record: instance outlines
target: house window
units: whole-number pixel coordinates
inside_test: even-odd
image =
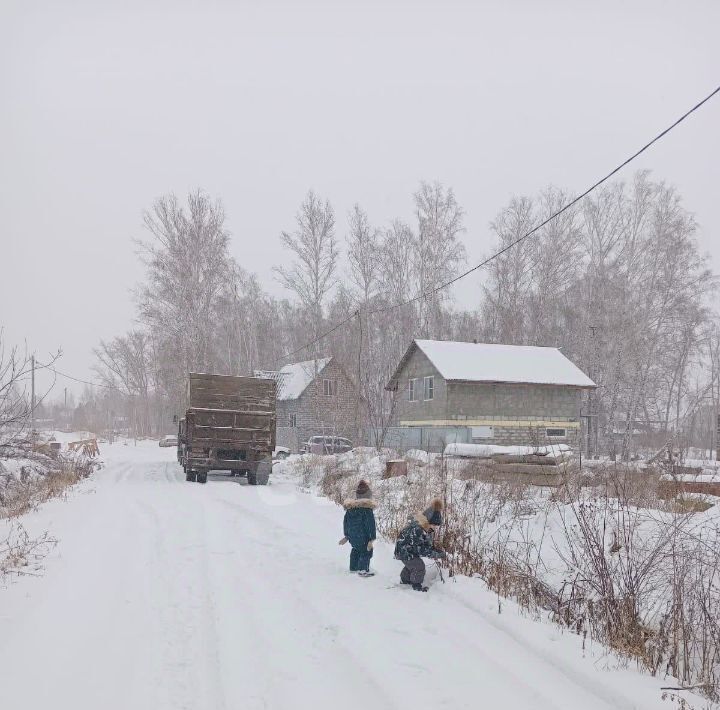
[[[323,391],[325,396],[335,396],[337,393],[337,380],[325,379],[323,381]]]
[[[409,379],[408,384],[408,399],[410,402],[414,402],[418,400],[417,383],[417,379]]]
[[[566,438],[566,428],[546,428],[546,436],[550,439],[555,439]]]
[[[294,413],[289,415],[289,427],[294,428],[298,427],[297,426],[297,414],[294,414]]]
[[[471,437],[473,442],[488,439],[492,439],[494,436],[494,431],[493,426],[476,426],[471,428]]]
[[[424,377],[424,400],[433,400],[434,396],[434,376]]]

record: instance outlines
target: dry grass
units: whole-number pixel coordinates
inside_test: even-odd
[[[0,490],[0,518],[10,519],[5,540],[0,540],[0,583],[14,576],[38,576],[42,571],[42,561],[57,542],[46,532],[36,537],[31,537],[17,518],[33,510],[50,499],[65,497],[72,486],[91,474],[96,464],[92,459],[82,456],[69,459],[56,460],[35,452],[22,451],[22,456],[40,465],[45,470],[45,474],[21,475],[19,479],[13,478],[7,479]]]
[[[36,476],[23,480],[15,480],[11,482],[0,491],[0,518],[14,518],[35,509],[40,505],[53,498],[65,496],[70,487],[89,475],[93,465],[75,462],[67,462],[59,465],[43,476]]]
[[[42,561],[57,543],[55,539],[51,538],[47,532],[36,538],[31,538],[23,526],[16,521],[10,526],[5,540],[0,542],[0,583],[12,576],[39,576],[42,571]]]

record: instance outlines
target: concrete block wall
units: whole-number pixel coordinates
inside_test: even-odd
[[[578,427],[566,427],[566,437],[549,439],[546,435],[545,426],[523,426],[522,422],[518,422],[518,427],[502,426],[493,427],[493,439],[483,439],[481,443],[501,445],[542,446],[553,444],[566,444],[575,449],[578,445]]]
[[[478,443],[496,445],[544,446],[555,443],[568,445],[575,449],[578,445],[579,429],[566,426],[567,437],[560,439],[548,439],[545,432],[545,427],[530,426],[519,421],[517,426],[495,426],[493,429],[494,437],[473,442],[471,426],[406,426],[392,427],[388,430],[385,441],[387,447],[403,451],[415,448],[432,452],[441,452],[447,443]]]
[[[463,417],[478,418],[493,416],[513,417],[518,416],[553,419],[562,418],[578,419],[579,415],[581,390],[572,387],[530,384],[458,383],[452,382],[447,385],[447,408],[453,418]]]

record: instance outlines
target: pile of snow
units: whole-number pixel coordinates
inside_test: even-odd
[[[379,478],[384,469],[387,458],[383,454],[379,454],[376,450],[369,447],[359,447],[335,456],[340,469],[349,472],[355,472],[360,475],[367,478]]]
[[[405,454],[404,458],[409,461],[416,461],[424,464],[428,464],[432,459],[431,454],[425,451],[418,449],[410,449]]]
[[[0,489],[12,482],[16,481],[20,481],[24,482],[29,480],[47,475],[49,468],[44,457],[40,460],[27,458],[22,457],[4,459],[0,460]]]
[[[567,455],[571,452],[571,447],[565,444],[556,444],[545,446],[532,447],[530,446],[508,446],[477,444],[451,443],[446,446],[444,452],[446,456],[457,456],[471,458],[490,458],[495,455],[548,455],[556,457],[563,457]]]

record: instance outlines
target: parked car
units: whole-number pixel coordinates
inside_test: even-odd
[[[178,444],[178,439],[176,435],[165,435],[159,442],[159,447],[176,447]]]
[[[283,460],[290,456],[291,451],[288,447],[277,446],[273,452],[272,458],[275,460]]]
[[[301,453],[326,454],[336,454],[348,452],[353,448],[353,443],[347,438],[331,436],[313,436],[301,446]]]

